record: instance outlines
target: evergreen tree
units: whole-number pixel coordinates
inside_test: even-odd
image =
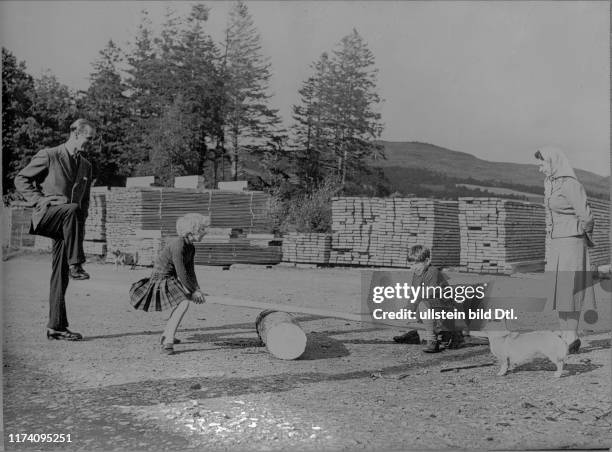
[[[97,183],[101,185],[119,185],[121,176],[129,176],[137,163],[134,158],[129,141],[129,133],[133,124],[130,108],[129,101],[123,94],[126,88],[122,82],[118,67],[122,62],[122,55],[120,50],[111,39],[101,52],[99,58],[93,64],[93,71],[90,77],[90,86],[79,101],[80,109],[84,115],[95,123],[97,129],[95,145],[95,151],[88,156],[93,165]]]
[[[360,35],[354,29],[351,34],[343,38],[331,57],[325,53],[312,67],[315,74],[304,82],[300,91],[300,104],[293,107],[295,124],[293,128],[296,170],[302,181],[311,190],[327,177],[336,177],[344,187],[348,177],[359,178],[367,169],[367,159],[382,154],[383,147],[377,143],[383,128],[380,114],[375,110],[381,100],[376,91],[376,71],[373,55]]]
[[[267,58],[263,56],[260,38],[246,4],[242,1],[237,1],[230,12],[228,25],[225,31],[223,62],[223,73],[225,100],[224,119],[225,139],[231,163],[231,178],[237,181],[241,166],[241,154],[246,150],[266,143],[276,131],[279,121],[277,110],[271,109],[268,105],[269,96],[268,92],[271,75],[271,66]]]
[[[18,62],[15,56],[8,50],[2,47],[2,159],[3,173],[2,186],[3,194],[7,195],[14,190],[13,180],[18,168],[20,157],[24,150],[32,148],[32,144],[25,133],[31,108],[34,89],[34,82],[32,77],[26,73],[26,67],[24,62]]]
[[[332,92],[330,81],[331,62],[327,53],[323,53],[319,60],[311,66],[315,74],[307,79],[299,91],[301,104],[293,106],[293,116],[295,123],[292,129],[294,137],[294,161],[296,165],[295,171],[298,177],[309,191],[317,187],[334,167],[331,128],[331,96]]]

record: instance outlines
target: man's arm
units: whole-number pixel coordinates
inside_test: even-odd
[[[25,198],[29,205],[34,206],[44,195],[40,189],[39,184],[47,176],[49,169],[49,157],[47,151],[43,149],[36,154],[32,159],[29,164],[18,173],[14,180],[16,190]]]

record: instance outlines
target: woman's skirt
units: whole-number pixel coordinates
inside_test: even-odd
[[[149,311],[162,311],[174,308],[185,299],[190,299],[182,285],[176,278],[171,276],[159,277],[154,277],[141,279],[133,284],[130,289],[130,302],[133,307],[138,310]]]
[[[549,253],[546,264],[546,271],[549,282],[548,295],[546,310],[569,312],[581,311],[585,307],[592,307],[594,303],[594,291],[587,250],[586,242],[583,237],[565,237],[551,239]]]

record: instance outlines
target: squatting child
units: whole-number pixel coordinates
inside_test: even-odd
[[[170,317],[160,340],[162,353],[169,355],[174,354],[174,344],[181,342],[174,337],[178,327],[192,300],[196,304],[205,303],[205,297],[199,286],[195,273],[194,266],[195,247],[193,243],[201,240],[210,224],[210,218],[201,214],[191,213],[178,218],[176,225],[178,237],[171,240],[158,255],[151,277],[139,280],[132,285],[130,291],[130,302],[135,309],[146,311],[161,311],[172,309]]]
[[[458,348],[462,346],[464,341],[461,331],[454,331],[455,327],[454,320],[444,320],[444,329],[440,320],[428,319],[422,317],[425,312],[429,309],[440,310],[449,308],[449,300],[425,299],[421,295],[417,301],[418,305],[417,310],[424,326],[423,337],[425,341],[425,348],[422,350],[427,353],[436,353],[440,351],[440,340],[438,336],[443,329],[450,332],[450,338],[447,348]],[[415,262],[415,266],[412,283],[412,287],[417,287],[422,284],[426,287],[446,287],[448,284],[447,280],[443,273],[436,267],[431,264],[431,253],[429,248],[421,245],[415,245],[410,249],[409,258]]]

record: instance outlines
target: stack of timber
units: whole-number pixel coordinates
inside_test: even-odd
[[[95,187],[91,190],[88,214],[85,224],[85,234],[83,246],[86,255],[93,255],[102,256],[106,255],[106,227],[107,205],[107,199],[108,189]]]
[[[282,258],[284,262],[324,264],[328,264],[330,258],[332,235],[327,233],[289,233],[283,237],[282,246]]]
[[[596,246],[588,248],[589,260],[590,264],[599,266],[603,265],[610,264],[610,201],[606,200],[588,197],[588,201],[591,207],[591,211],[594,221],[594,229],[592,235],[592,240]],[[547,236],[546,245],[546,253],[547,261],[550,251],[550,237]],[[548,218],[550,214],[549,209],[546,209],[546,214]]]
[[[29,234],[31,223],[32,207],[16,206],[11,206],[10,210],[6,213],[9,215],[8,222],[8,240],[7,240],[9,248],[30,248],[35,247],[35,236]]]
[[[195,261],[196,265],[207,265],[228,266],[234,264],[262,264],[269,265],[278,264],[281,260],[282,253],[281,246],[277,245],[272,234],[245,234],[242,229],[230,228],[210,228],[203,240],[194,244],[196,250]]]
[[[438,267],[458,266],[460,245],[457,202],[420,198],[375,198],[341,197],[332,199],[332,239],[330,263],[340,265],[357,265],[407,268],[411,266],[408,254],[411,247],[418,244],[430,247],[432,254],[432,263]]]
[[[459,199],[459,222],[461,230],[461,251],[460,266],[463,271],[482,273],[512,273],[515,267],[529,263],[543,263],[545,255],[545,214],[543,206],[539,204],[496,198],[480,198],[466,197]]]
[[[610,201],[593,198],[589,198],[591,209],[595,224],[592,236],[593,241],[595,245],[593,248],[589,248],[589,256],[591,265],[605,265],[611,263],[610,256]]]
[[[278,264],[281,260],[282,253],[281,246],[262,246],[251,243],[248,239],[231,239],[226,243],[217,243],[202,241],[194,244],[196,250],[195,257],[195,265],[208,265],[223,266],[235,264],[260,264],[271,265]]]
[[[161,237],[156,237],[152,235],[137,235],[138,236],[130,240],[129,250],[131,254],[138,253],[137,265],[142,266],[153,266],[162,248],[163,242]]]
[[[36,235],[34,237],[34,249],[41,251],[50,251],[52,250],[53,240],[47,237]]]
[[[267,214],[269,197],[263,193],[257,192],[236,193],[211,190],[204,191],[193,189],[159,188],[113,188],[108,196],[106,234],[109,253],[117,249],[121,250],[126,249],[130,252],[139,251],[139,265],[144,265],[145,259],[140,256],[158,250],[172,237],[176,237],[176,219],[188,213],[198,213],[211,216],[211,228],[240,231],[245,237],[248,233],[268,232],[271,224]],[[255,246],[244,240],[231,240],[227,243],[204,243],[196,244],[196,264],[207,265],[225,265],[233,263],[278,263],[280,259],[280,249]],[[148,241],[143,240],[142,234],[154,231],[160,234],[156,237],[148,237]],[[106,261],[113,262],[113,255],[108,255]]]
[[[107,247],[105,241],[83,241],[83,250],[85,255],[106,256],[107,252]]]

